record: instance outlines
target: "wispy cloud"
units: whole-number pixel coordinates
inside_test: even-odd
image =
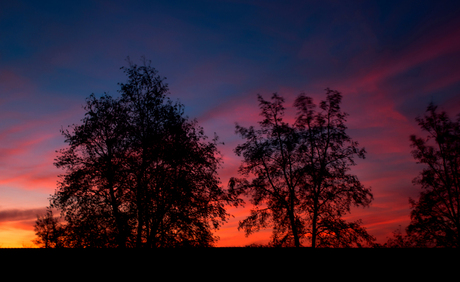
[[[15,221],[22,221],[35,220],[37,217],[37,215],[42,215],[46,213],[46,208],[34,208],[32,209],[16,209],[0,210],[0,223],[10,222]]]

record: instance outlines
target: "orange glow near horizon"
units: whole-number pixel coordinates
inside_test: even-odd
[[[0,229],[0,248],[34,248],[38,247],[32,242],[36,237],[33,229],[33,225],[28,226],[22,222],[2,222]]]

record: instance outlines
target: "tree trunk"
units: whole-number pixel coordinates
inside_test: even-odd
[[[299,239],[297,227],[295,223],[295,218],[294,213],[292,208],[291,211],[289,213],[290,220],[291,222],[291,226],[294,238],[295,247],[300,247],[300,241]]]
[[[137,231],[136,246],[137,248],[141,248],[142,246],[142,240],[143,220],[143,211],[142,198],[139,191],[140,185],[138,185],[137,198],[137,223],[138,221]]]
[[[317,230],[317,223],[318,213],[317,208],[318,204],[316,198],[314,201],[314,209],[312,223],[312,248],[316,248],[316,244]]]
[[[300,247],[300,241],[299,239],[297,227],[295,219],[294,208],[294,195],[293,191],[291,188],[290,195],[290,209],[288,209],[290,221],[291,221],[291,226],[294,238],[295,247]]]
[[[118,207],[118,203],[116,198],[114,189],[115,175],[114,169],[112,165],[112,150],[109,144],[107,144],[108,150],[108,159],[107,163],[108,167],[108,171],[106,173],[108,184],[110,199],[111,206],[117,229],[116,240],[119,248],[125,248],[126,243],[126,239],[125,228],[120,215]]]

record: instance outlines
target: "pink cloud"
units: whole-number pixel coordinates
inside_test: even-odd
[[[8,125],[2,130],[0,130],[0,168],[3,172],[0,175],[0,187],[6,185],[28,190],[33,189],[44,189],[48,191],[55,190],[58,171],[53,165],[54,159],[56,156],[55,150],[65,146],[63,138],[59,133],[60,123],[71,118],[75,115],[76,111],[71,110],[63,114],[51,115],[28,120],[20,120],[16,124]],[[61,142],[57,142],[60,138]]]
[[[366,71],[365,75],[356,79],[363,85],[376,85],[383,80],[406,71],[409,69],[421,64],[445,55],[457,53],[460,48],[460,29],[451,29],[445,34],[431,33],[426,35],[409,46],[398,54],[390,53],[384,54],[381,59],[370,67],[371,71]]]
[[[46,213],[46,208],[35,208],[33,209],[16,209],[0,210],[0,222],[9,222],[35,220],[37,217],[37,215],[42,215]]]

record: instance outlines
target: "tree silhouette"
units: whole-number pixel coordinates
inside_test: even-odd
[[[236,125],[236,131],[247,141],[234,149],[236,154],[245,158],[238,172],[246,177],[252,175],[256,177],[250,181],[245,178],[231,178],[229,184],[231,190],[249,197],[254,206],[249,217],[239,223],[239,229],[243,229],[248,235],[263,228],[274,227],[271,244],[277,246],[302,246],[309,238],[312,247],[340,247],[361,246],[374,240],[360,225],[360,221],[354,222],[347,222],[341,217],[349,212],[351,206],[368,206],[373,198],[370,189],[365,188],[354,175],[348,174],[350,167],[355,164],[353,160],[354,156],[364,158],[366,150],[357,148],[358,144],[345,133],[346,114],[340,111],[341,93],[326,88],[327,99],[319,104],[319,111],[315,111],[315,106],[311,98],[302,94],[296,100],[294,105],[298,110],[293,126],[283,121],[284,109],[284,99],[275,93],[272,97],[272,102],[265,101],[259,94],[258,98],[263,120],[259,123],[261,128],[256,130],[253,126],[246,128]]]
[[[393,237],[387,237],[387,241],[383,244],[375,243],[373,247],[378,248],[415,248],[417,247],[415,243],[407,234],[407,233],[404,234],[401,228],[401,226],[399,226],[399,228],[393,231],[392,236]]]
[[[66,244],[62,241],[64,237],[64,230],[60,224],[57,218],[53,216],[52,210],[48,207],[46,214],[42,216],[37,216],[37,218],[34,230],[37,236],[37,238],[32,242],[37,245],[44,248],[60,248]]]
[[[174,103],[167,97],[168,88],[163,79],[157,75],[157,71],[145,61],[141,67],[131,63],[129,67],[122,68],[128,77],[127,84],[121,84],[120,97],[116,99],[106,94],[99,98],[92,95],[86,100],[85,115],[81,125],[73,125],[70,130],[62,130],[68,148],[60,150],[55,165],[66,172],[61,178],[58,189],[50,199],[50,206],[59,209],[65,221],[65,247],[150,247],[193,246],[212,246],[217,239],[212,232],[228,219],[229,215],[223,206],[227,204],[239,205],[238,199],[221,188],[216,169],[222,164],[220,154],[217,148],[217,136],[211,141],[207,141],[202,128],[194,121],[184,116],[183,105],[178,102]],[[41,232],[36,235],[42,238]]]
[[[460,199],[460,114],[457,121],[451,121],[445,111],[439,113],[436,106],[431,103],[427,108],[425,116],[417,119],[421,129],[427,133],[427,137],[410,136],[413,157],[420,163],[426,165],[418,177],[413,180],[414,185],[421,185],[422,189],[418,202],[410,198],[412,207],[410,224],[407,228],[407,233],[415,245],[421,247],[460,247],[460,215],[459,211]]]

